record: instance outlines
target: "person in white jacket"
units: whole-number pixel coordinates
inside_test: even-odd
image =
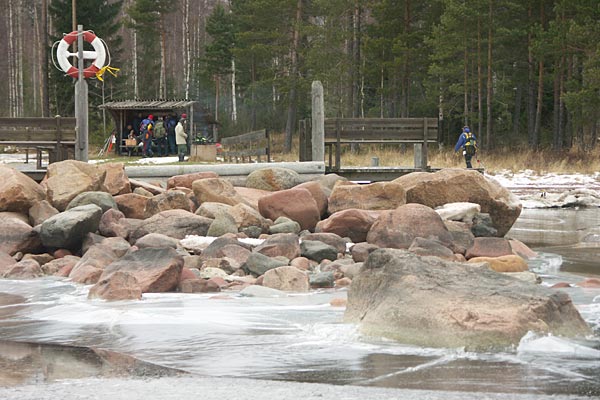
[[[175,135],[179,158],[179,162],[183,162],[185,154],[187,151],[187,134],[185,131],[185,125],[187,122],[186,118],[186,114],[182,114],[181,118],[177,124],[175,128]]]

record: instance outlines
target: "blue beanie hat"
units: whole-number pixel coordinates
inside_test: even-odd
[[[465,127],[464,130],[464,132],[469,133],[470,131],[471,130],[467,127]]]

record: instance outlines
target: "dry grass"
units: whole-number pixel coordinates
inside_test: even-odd
[[[482,167],[491,173],[506,170],[515,171],[532,170],[540,174],[551,172],[556,173],[581,173],[590,174],[600,171],[600,149],[586,152],[575,150],[559,152],[548,150],[533,151],[525,149],[516,151],[506,148],[490,151],[481,150],[473,160],[473,167]],[[399,166],[410,167],[414,165],[412,145],[406,146],[403,150],[400,146],[362,145],[355,152],[346,147],[342,155],[342,166],[370,166],[373,157],[377,157],[380,166]],[[429,165],[435,168],[464,167],[464,160],[461,154],[455,154],[452,148],[439,148],[429,145]],[[298,161],[299,147],[297,137],[293,142],[292,151],[288,153],[283,152],[284,134],[273,134],[272,139],[272,161]],[[112,161],[128,163],[137,161],[137,157],[120,157],[112,154],[98,157],[99,148],[90,146],[90,158],[106,159]]]
[[[590,174],[600,171],[600,150],[588,151],[580,151],[575,149],[559,152],[548,150],[533,151],[528,149],[520,150],[502,148],[492,151],[481,150],[472,162],[473,167],[481,167],[492,173],[504,170],[518,171],[525,170],[531,170],[540,174],[552,172],[557,173],[579,173]],[[414,165],[414,154],[411,144],[403,149],[399,146],[364,145],[359,147],[356,151],[352,151],[348,148],[344,149],[341,162],[342,166],[370,166],[373,157],[378,157],[380,166],[402,166],[409,167]],[[436,168],[465,167],[464,159],[461,154],[454,153],[453,147],[439,148],[430,145],[428,153],[430,166]],[[299,152],[297,139],[293,144],[292,153],[283,153],[283,135],[272,135],[272,158],[276,161],[297,161]]]

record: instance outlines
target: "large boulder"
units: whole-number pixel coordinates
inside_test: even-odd
[[[88,296],[89,299],[99,298],[110,301],[123,300],[138,300],[142,298],[142,290],[135,276],[130,273],[121,271],[117,271],[110,276],[100,281],[90,289]]]
[[[31,207],[28,212],[29,216],[29,221],[32,226],[38,225],[42,223],[47,219],[59,213],[59,211],[55,208],[46,200],[42,200],[34,203]]]
[[[272,269],[265,272],[263,282],[263,286],[287,292],[308,292],[310,287],[308,275],[303,271],[291,266],[284,266]]]
[[[373,224],[382,211],[375,211],[356,209],[348,209],[334,213],[327,218],[318,222],[315,229],[316,232],[333,233],[343,237],[348,237],[352,242],[357,243],[366,241],[367,235]]]
[[[130,241],[133,242],[141,237],[151,233],[160,233],[178,239],[183,239],[187,235],[193,235],[206,236],[209,227],[213,220],[196,215],[188,211],[182,210],[167,210],[159,213],[147,219],[134,231],[130,235]]]
[[[207,218],[214,219],[216,215],[222,212],[228,212],[232,207],[231,205],[215,202],[203,202],[198,208],[195,212],[196,215],[202,216]]]
[[[467,249],[465,256],[468,260],[475,257],[498,257],[513,254],[511,245],[509,239],[490,237],[478,237],[474,238],[472,246]]]
[[[177,175],[170,177],[167,181],[167,189],[170,189],[179,187],[183,187],[187,188],[192,189],[192,185],[194,181],[201,179],[212,178],[218,178],[219,176],[217,173],[209,171],[205,172],[198,172],[181,175]]]
[[[106,170],[98,168],[98,166],[75,160],[68,160],[48,165],[47,172],[42,184],[45,186],[47,199],[52,205],[60,211],[64,211],[69,203],[80,193],[92,191],[105,191],[104,183],[106,176]]]
[[[406,194],[404,188],[399,184],[392,182],[379,182],[364,185],[352,184],[339,184],[334,187],[332,192],[329,197],[328,210],[330,214],[340,211],[350,209],[379,210],[387,210],[394,209],[406,203]]]
[[[328,198],[330,194],[330,191],[315,181],[308,181],[294,187],[297,188],[303,188],[308,190],[311,194],[316,202],[321,216],[326,215],[328,208]]]
[[[42,244],[38,233],[28,224],[20,218],[7,215],[0,217],[0,252],[5,252],[11,255],[13,255],[18,252],[26,253],[30,252],[34,252],[40,248]]]
[[[102,209],[98,206],[94,204],[90,204],[73,208],[58,214],[48,219],[41,224],[40,235],[43,246],[51,248],[65,248],[73,250],[80,248],[84,237],[87,233],[96,232],[98,229],[102,215]]]
[[[244,187],[235,186],[235,190],[244,200],[247,204],[256,210],[258,210],[258,202],[260,198],[271,193],[271,191],[259,189]]]
[[[260,198],[258,204],[260,213],[266,218],[274,220],[281,216],[289,218],[299,223],[302,229],[313,230],[320,219],[320,212],[317,204],[310,191],[303,188],[291,188],[293,189],[281,190]]]
[[[261,232],[267,232],[269,225],[269,221],[262,216],[257,210],[252,207],[245,204],[240,203],[232,207],[228,210],[228,214],[232,216],[237,224],[238,229],[242,230],[249,227],[259,227],[261,230]]]
[[[8,267],[3,272],[1,276],[2,278],[15,279],[31,279],[43,276],[43,272],[41,268],[39,263],[35,260],[30,258],[31,259],[24,259]]]
[[[112,275],[118,272],[123,272],[131,275],[136,278],[142,293],[153,292],[165,292],[175,290],[177,287],[183,266],[183,257],[171,248],[146,248],[130,252],[120,259],[115,261],[106,267],[98,282],[98,285],[107,285],[103,282],[107,280],[112,280]]]
[[[150,198],[146,205],[145,215],[151,216],[163,211],[175,209],[180,209],[192,212],[191,211],[191,204],[189,199],[184,192],[176,190],[170,190],[166,192]]]
[[[373,224],[367,236],[367,242],[378,246],[382,248],[387,248],[408,249],[416,237],[429,238],[435,238],[452,250],[455,250],[452,237],[441,218],[434,210],[429,207],[419,204],[406,204],[394,210],[386,211],[382,211],[379,217]]]
[[[580,315],[567,294],[524,282],[487,269],[463,263],[455,263],[431,257],[421,257],[398,249],[380,249],[371,253],[358,275],[354,277],[348,296],[348,302],[344,318],[346,322],[357,323],[364,334],[389,338],[404,343],[427,347],[464,347],[475,350],[500,349],[516,345],[527,332],[532,331],[568,336],[589,335],[590,329]]]
[[[84,192],[77,195],[74,199],[70,201],[66,209],[71,209],[76,207],[90,204],[94,204],[98,206],[102,209],[103,213],[110,209],[118,210],[117,204],[113,197],[109,193],[97,191],[92,192]]]
[[[117,255],[108,245],[100,244],[96,244],[89,248],[73,268],[68,277],[75,282],[86,284],[95,284],[107,266],[118,259]]]
[[[9,254],[5,252],[0,250],[0,275],[6,270],[10,267],[17,263],[17,260],[16,260]]]
[[[254,252],[260,253],[269,257],[275,257],[282,256],[290,260],[300,256],[301,252],[298,236],[292,233],[280,233],[278,234],[274,234],[270,236],[261,244],[254,248]]]
[[[144,219],[150,216],[146,209],[152,198],[135,193],[129,193],[116,196],[114,198],[117,204],[119,210],[128,218],[140,219]]]
[[[285,168],[273,167],[271,168],[264,168],[253,171],[249,174],[246,180],[245,187],[270,191],[276,191],[289,189],[301,183],[301,177],[296,171]]]
[[[474,170],[462,169],[444,169],[434,173],[416,172],[397,178],[393,182],[400,184],[406,191],[406,203],[417,203],[429,206],[434,209],[447,203],[458,202],[467,202],[479,204],[483,213],[489,213],[491,217],[498,236],[502,237],[507,233],[521,213],[522,206],[519,200],[515,195],[495,181]]]
[[[104,190],[111,195],[116,195],[128,193],[132,191],[130,182],[125,172],[124,163],[118,163],[110,162],[97,165],[100,172],[101,171],[105,171],[105,177],[103,183]]]
[[[0,165],[0,211],[14,211],[23,213],[27,213],[30,207],[41,200],[45,199],[45,193],[43,188],[32,179],[23,173],[12,168]]]
[[[234,205],[240,203],[245,203],[245,200],[236,191],[232,183],[225,179],[221,178],[205,178],[193,182],[192,187],[195,196],[199,204],[206,202],[216,202],[230,205]]]
[[[486,263],[493,270],[497,272],[506,272],[511,273],[528,271],[528,265],[526,261],[521,257],[517,255],[506,255],[498,257],[475,257],[468,260],[469,263]]]

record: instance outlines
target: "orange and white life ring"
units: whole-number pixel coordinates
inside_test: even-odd
[[[84,69],[83,74],[84,78],[91,78],[103,67],[106,59],[106,51],[103,43],[91,30],[82,32],[84,40],[93,46],[94,51],[83,51],[83,59],[92,59],[94,60],[90,66]],[[62,70],[68,75],[74,78],[78,78],[78,68],[74,67],[69,61],[68,58],[74,56],[78,56],[78,53],[70,53],[68,50],[69,46],[77,39],[78,31],[73,31],[63,37],[57,48],[57,60]]]

